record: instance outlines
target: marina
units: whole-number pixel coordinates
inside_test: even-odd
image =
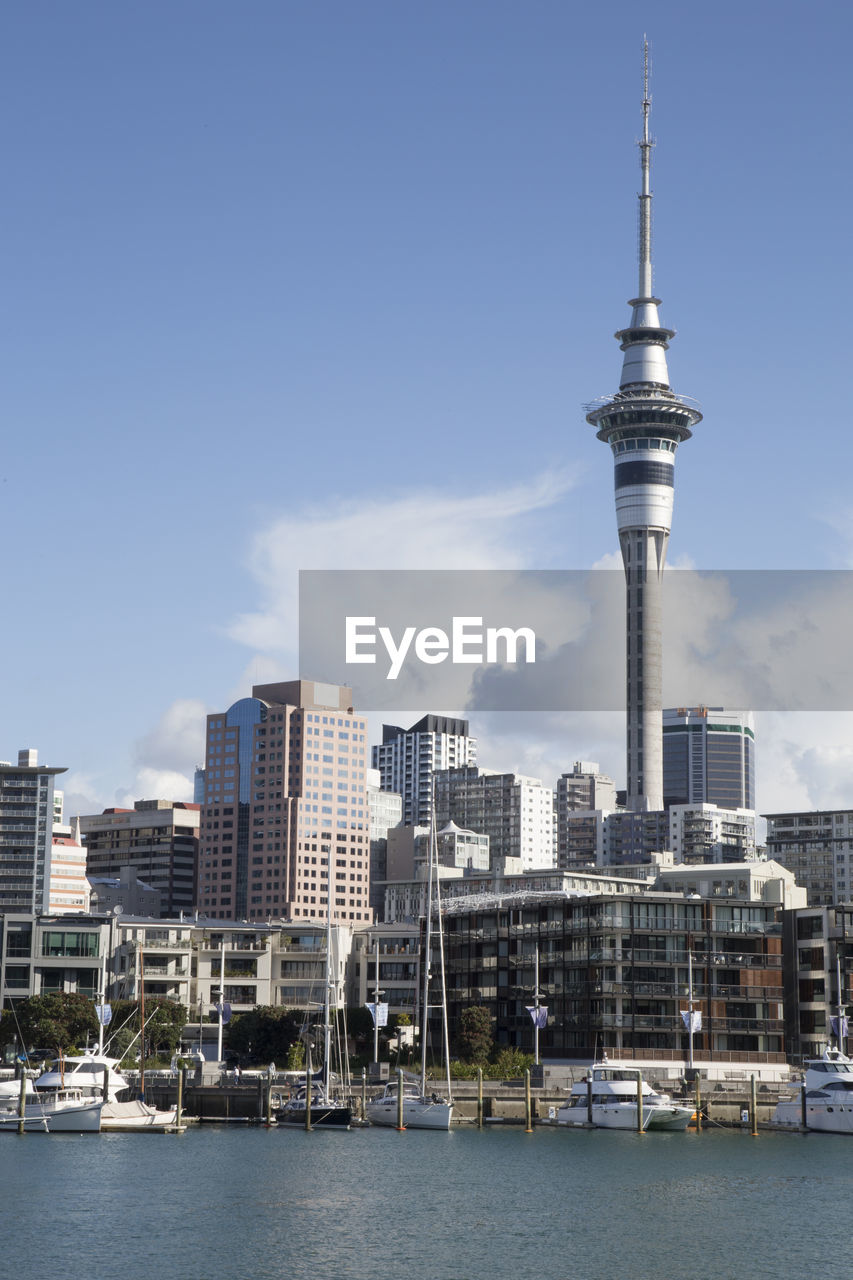
[[[199,1276],[314,1279],[318,1276],[380,1280],[465,1280],[488,1273],[495,1280],[530,1280],[574,1274],[590,1280],[645,1274],[689,1280],[728,1280],[748,1274],[758,1280],[808,1273],[835,1280],[849,1275],[849,1264],[837,1231],[839,1207],[848,1201],[853,1180],[848,1143],[830,1136],[763,1133],[757,1141],[734,1131],[654,1135],[541,1128],[528,1135],[518,1127],[460,1128],[406,1139],[389,1129],[305,1133],[298,1128],[238,1128],[201,1125],[181,1140],[141,1141],[129,1134],[106,1134],[96,1141],[60,1134],[50,1141],[6,1139],[0,1145],[0,1195],[13,1230],[5,1233],[4,1262],[10,1275],[30,1270],[35,1258],[42,1273],[63,1273],[74,1255],[89,1276],[115,1275],[118,1255],[124,1280],[198,1280]],[[45,1205],[50,1205],[50,1231],[45,1230]]]

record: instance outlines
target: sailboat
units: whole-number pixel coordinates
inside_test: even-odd
[[[421,1020],[421,1082],[402,1081],[402,1127],[449,1131],[453,1109],[449,1064],[449,1051],[443,933],[440,902],[435,814],[434,805],[430,828],[428,885],[425,926],[425,946],[423,968],[423,994]],[[429,1011],[430,960],[432,936],[432,906],[436,908],[440,966],[443,1051],[446,1074],[446,1097],[427,1090],[427,1030]],[[397,1081],[389,1081],[381,1095],[366,1104],[366,1116],[371,1125],[399,1127],[400,1109]]]
[[[325,980],[323,1034],[324,1043],[322,1068],[318,1076],[312,1075],[311,1044],[309,1033],[306,1032],[306,1081],[277,1113],[277,1123],[299,1125],[307,1128],[320,1127],[349,1129],[352,1118],[351,1106],[335,1094],[332,1087],[331,1056],[331,990],[333,984],[331,962],[331,858],[329,854],[328,865]]]

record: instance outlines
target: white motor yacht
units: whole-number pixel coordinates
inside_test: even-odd
[[[604,1061],[591,1066],[591,1109],[592,1123],[595,1127],[637,1130],[637,1089],[639,1073],[638,1069]],[[676,1103],[667,1095],[656,1092],[646,1081],[642,1081],[642,1131],[659,1130],[685,1130],[695,1115],[693,1107]],[[589,1106],[587,1079],[573,1084],[567,1103],[556,1112],[557,1125],[582,1126],[589,1123]]]
[[[119,1061],[102,1053],[64,1057],[35,1080],[36,1091],[46,1100],[58,1090],[74,1089],[91,1099],[99,1099],[102,1104],[100,1127],[103,1131],[136,1130],[149,1130],[158,1131],[176,1125],[176,1109],[160,1110],[130,1096],[131,1086],[118,1070]],[[103,1102],[105,1070],[107,1074],[107,1100]]]
[[[820,1059],[806,1059],[803,1080],[788,1097],[778,1102],[772,1123],[781,1127],[801,1127],[803,1123],[803,1107],[802,1090],[805,1085],[805,1121],[807,1129],[824,1132],[853,1134],[853,1061],[838,1049],[827,1047]]]
[[[47,1095],[38,1095],[28,1077],[25,1087],[23,1122],[25,1132],[99,1132],[103,1101],[75,1088],[58,1088]],[[17,1131],[20,1126],[20,1081],[7,1081],[0,1088],[0,1131]]]

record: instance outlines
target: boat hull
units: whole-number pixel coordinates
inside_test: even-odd
[[[692,1109],[683,1107],[651,1105],[643,1108],[643,1131],[668,1130],[682,1131],[687,1128],[694,1114]],[[637,1104],[616,1103],[614,1104],[594,1104],[592,1109],[593,1123],[595,1127],[629,1130],[637,1130]]]
[[[819,1102],[812,1103],[807,1100],[806,1111],[806,1128],[811,1131],[828,1133],[853,1134],[853,1105]],[[780,1101],[777,1105],[772,1121],[773,1125],[783,1128],[802,1128],[803,1121],[801,1100],[798,1096],[793,1099]]]
[[[99,1101],[82,1101],[78,1103],[53,1105],[49,1099],[44,1102],[28,1103],[25,1108],[24,1125],[26,1132],[99,1132],[103,1103]],[[0,1114],[0,1130],[17,1131],[20,1119],[16,1110],[9,1109]]]
[[[104,1105],[101,1117],[101,1131],[150,1131],[161,1132],[175,1127],[177,1120],[177,1109],[166,1111],[156,1109],[139,1100],[109,1102]]]
[[[349,1129],[352,1121],[351,1107],[332,1103],[314,1104],[310,1107],[310,1119],[311,1127]],[[305,1107],[301,1106],[286,1106],[279,1111],[276,1118],[278,1124],[305,1127],[306,1118]]]
[[[452,1103],[425,1098],[403,1098],[403,1128],[449,1131],[451,1125],[453,1108]],[[396,1097],[376,1099],[367,1104],[366,1115],[370,1124],[382,1127],[398,1127],[398,1106]]]

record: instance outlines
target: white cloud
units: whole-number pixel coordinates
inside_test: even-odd
[[[256,536],[248,565],[262,596],[258,611],[237,617],[228,629],[230,636],[260,654],[295,669],[297,634],[297,573],[309,569],[363,570],[516,569],[534,563],[537,548],[523,517],[557,503],[574,484],[571,472],[552,471],[525,483],[487,494],[421,491],[402,497],[379,498],[339,505],[331,514],[327,505],[280,517]]]
[[[204,762],[205,705],[198,700],[178,699],[169,706],[152,729],[136,741],[131,751],[133,776],[118,785],[97,774],[74,771],[64,778],[66,820],[80,814],[96,814],[109,807],[132,808],[135,801],[143,799],[192,800],[195,767]]]
[[[818,809],[853,808],[853,714],[848,712],[830,713],[796,713],[761,714],[756,717],[756,747],[758,804],[762,811],[770,813]]]
[[[204,762],[204,750],[205,718],[208,710],[201,701],[192,699],[178,699],[165,710],[154,728],[136,742],[133,751],[134,762],[143,774],[145,769],[192,775],[195,766]]]
[[[179,771],[165,769],[161,770],[151,767],[144,767],[138,771],[132,785],[125,790],[118,789],[115,796],[115,804],[119,807],[132,808],[135,801],[143,799],[159,799],[177,801],[193,801],[193,778]]]

